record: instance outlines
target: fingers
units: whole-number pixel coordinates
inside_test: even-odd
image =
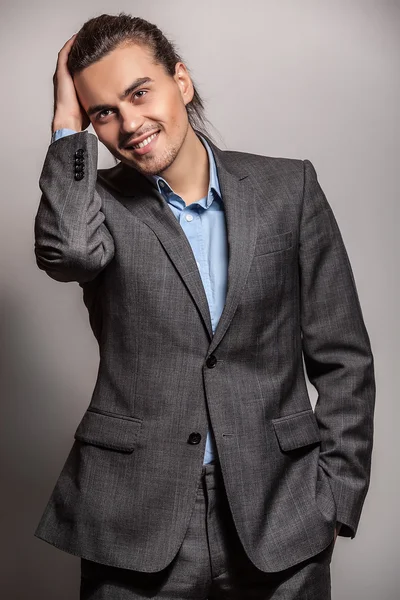
[[[77,34],[73,34],[66,42],[58,53],[56,68],[53,76],[54,98],[54,113],[52,126],[67,127],[80,132],[83,123],[88,127],[87,118],[82,112],[77,95],[73,79],[67,66],[68,56]]]
[[[54,76],[56,76],[57,71],[61,71],[67,68],[67,62],[69,53],[72,46],[76,37],[77,33],[74,33],[67,41],[58,53],[58,57],[57,61],[56,70]]]

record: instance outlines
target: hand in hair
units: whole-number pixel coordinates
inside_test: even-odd
[[[54,93],[54,114],[52,124],[52,131],[63,128],[68,128],[79,132],[87,128],[90,124],[90,120],[80,103],[77,95],[73,80],[69,72],[67,65],[68,55],[77,34],[74,34],[64,45],[58,54],[57,66],[53,77]]]

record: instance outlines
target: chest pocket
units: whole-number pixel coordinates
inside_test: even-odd
[[[283,233],[271,235],[266,232],[259,233],[256,243],[255,249],[254,256],[259,256],[289,249],[292,247],[293,239],[293,235],[292,231],[288,231]]]

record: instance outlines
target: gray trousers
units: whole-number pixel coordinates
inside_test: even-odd
[[[81,577],[80,600],[132,600],[150,598],[161,598],[165,600],[217,600],[221,599],[248,600],[331,600],[331,588],[330,565],[335,540],[320,553],[284,571],[269,573],[262,572],[249,560],[237,535],[226,496],[219,466],[215,464],[204,465],[198,489],[195,507],[183,542],[173,561],[164,570],[153,573],[145,573],[108,566],[81,558]]]

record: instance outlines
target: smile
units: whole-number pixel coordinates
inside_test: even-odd
[[[147,145],[158,133],[155,133],[153,134],[147,138],[142,142],[138,144],[133,146],[135,148],[141,148]]]
[[[152,134],[145,139],[141,142],[130,146],[126,149],[133,151],[137,155],[143,155],[151,153],[157,143],[160,131],[159,131]]]
[[[142,148],[149,144],[152,140],[153,139],[157,136],[159,132],[154,132],[156,133],[152,134],[140,143],[132,145],[128,147],[129,149],[133,148],[135,149]]]

